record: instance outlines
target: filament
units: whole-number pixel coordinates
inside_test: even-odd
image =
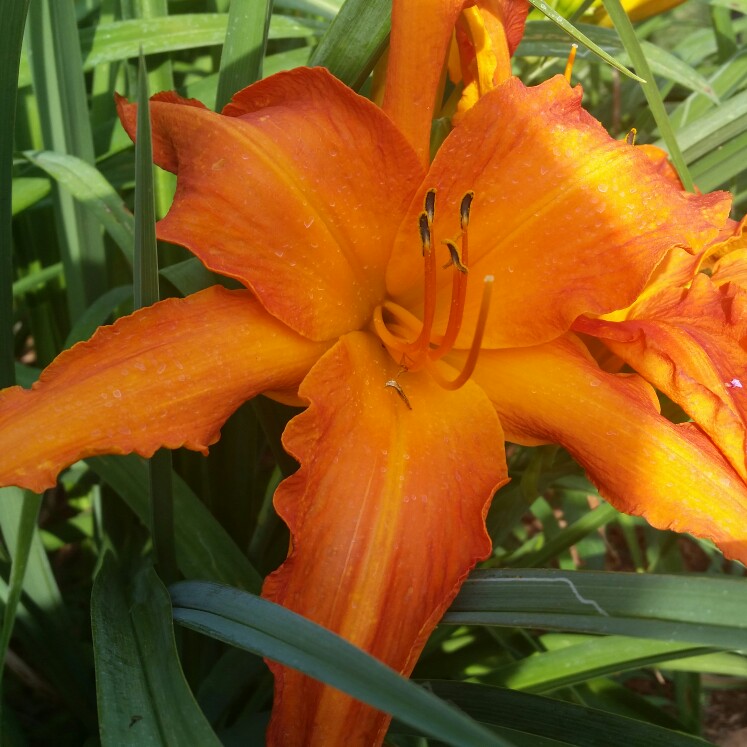
[[[466,383],[472,375],[476,366],[481,347],[488,316],[494,281],[494,277],[490,275],[484,278],[483,294],[480,309],[473,339],[464,367],[454,380],[446,380],[433,362],[428,365],[429,372],[440,386],[448,390],[457,390]]]
[[[474,192],[470,191],[464,195],[460,205],[460,218],[462,254],[459,264],[454,263],[458,271],[463,266],[463,271],[455,272],[452,281],[452,290],[451,303],[446,331],[442,343],[434,350],[429,355],[432,360],[437,360],[447,354],[453,347],[461,327],[467,290],[467,269],[469,260],[468,231],[471,204],[474,196]]]
[[[468,239],[471,205],[474,195],[472,191],[465,192],[459,210],[460,233],[455,240],[447,239],[441,243],[448,249],[450,258],[443,268],[453,267],[450,309],[445,334],[434,335],[433,328],[436,311],[438,287],[437,282],[438,269],[433,228],[436,193],[435,189],[429,189],[425,196],[424,207],[418,218],[418,222],[424,266],[423,307],[422,321],[407,309],[391,301],[385,301],[374,309],[372,320],[373,329],[393,357],[399,359],[401,366],[400,373],[417,371],[424,368],[441,387],[454,391],[466,383],[474,371],[480,352],[488,317],[494,280],[492,274],[484,278],[482,298],[472,341],[464,366],[454,379],[445,378],[436,363],[452,351],[462,328],[467,294],[469,251]],[[384,386],[395,389],[406,405],[411,407],[403,388],[396,377],[386,382]]]

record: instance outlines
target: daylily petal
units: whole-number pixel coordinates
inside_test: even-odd
[[[456,40],[459,50],[464,89],[458,105],[458,114],[453,118],[454,123],[487,92],[510,77],[512,72],[510,58],[522,38],[529,4],[522,0],[481,0],[463,11],[456,28]]]
[[[687,532],[713,540],[727,556],[747,563],[747,487],[707,437],[692,424],[674,425],[658,414],[652,388],[636,375],[615,375],[602,372],[576,339],[569,335],[551,343],[531,348],[483,352],[474,377],[495,404],[509,440],[536,442],[537,438],[563,445],[585,469],[602,494],[618,510],[643,516],[655,527]]]
[[[509,56],[512,56],[522,39],[529,7],[529,3],[525,0],[476,0],[475,5],[480,11],[488,34],[491,38],[493,47],[497,47],[499,41],[504,40]],[[503,79],[495,78],[494,83],[502,82]]]
[[[385,381],[397,375],[397,366],[371,334],[355,332],[342,338],[311,371],[298,392],[312,404],[291,422],[284,433],[284,446],[302,463],[299,472],[282,483],[275,496],[275,507],[291,529],[293,550],[283,566],[267,579],[263,595],[335,631],[404,674],[409,674],[428,636],[473,565],[491,551],[483,520],[493,491],[507,480],[501,428],[490,402],[472,383],[453,393],[441,389],[425,374],[403,374],[401,385],[411,404],[412,410]],[[276,694],[267,744],[290,745],[370,745],[380,743],[389,718],[352,698],[287,668],[272,664],[276,677]]]
[[[713,269],[713,273],[712,277],[713,281],[720,285],[727,283],[732,283],[747,291],[747,248],[734,249],[734,250],[717,261]]]
[[[312,339],[328,339],[361,326],[382,297],[384,272],[398,223],[423,175],[415,156],[402,136],[377,106],[351,91],[322,68],[294,70],[265,79],[237,94],[223,116],[176,101],[155,100],[151,104],[156,162],[178,173],[176,198],[170,212],[158,225],[159,238],[186,246],[212,270],[233,277],[251,288],[269,312],[297,331]],[[125,126],[134,137],[136,106],[119,101],[119,112]]]
[[[666,254],[651,275],[645,287],[630,306],[605,314],[602,318],[608,321],[622,321],[628,318],[633,314],[633,310],[645,303],[651,298],[663,291],[667,292],[674,288],[684,289],[691,283],[703,261],[708,249],[704,249],[696,254],[690,252],[680,247],[673,247]]]
[[[651,144],[641,144],[635,146],[638,150],[646,155],[661,175],[665,177],[675,186],[681,189],[684,189],[679,175],[669,159],[669,154],[662,149]]]
[[[715,282],[722,284],[726,282],[736,282],[743,287],[747,287],[744,278],[744,266],[747,253],[747,215],[740,222],[730,221],[720,238],[709,250],[704,266],[710,268]]]
[[[0,393],[0,484],[21,486],[38,492],[54,485],[58,471],[79,459],[94,455],[136,453],[149,457],[160,447],[176,448],[181,446],[205,452],[217,440],[224,421],[243,402],[265,389],[289,389],[299,382],[328,345],[306,340],[271,317],[248,292],[214,287],[182,299],[167,299],[98,330],[91,339],[64,352],[46,369],[30,391],[15,386]]]
[[[706,268],[712,273],[713,281],[718,285],[733,281],[740,283],[743,267],[740,255],[743,245],[747,245],[747,236],[741,233],[741,226],[734,221],[727,220],[715,239],[695,254],[679,247],[672,248],[657,266],[648,281],[644,289],[630,306],[604,315],[605,321],[620,321],[641,316],[645,317],[659,303],[654,299],[664,292],[664,298],[669,298],[669,294],[689,287],[699,270]]]
[[[574,325],[574,329],[603,339],[608,347],[687,412],[723,452],[743,479],[747,479],[746,451],[747,405],[747,291],[733,285],[717,288],[707,276],[698,274],[689,290],[663,289],[643,303],[635,306],[631,318],[618,322],[580,318]]]
[[[452,132],[438,152],[423,186],[437,188],[435,232],[436,240],[459,237],[459,204],[467,190],[475,190],[469,227],[469,280],[465,317],[458,345],[467,347],[482,299],[482,277],[493,274],[495,283],[484,347],[522,346],[544,342],[566,331],[581,313],[597,315],[628,306],[641,292],[655,267],[673,246],[684,246],[695,253],[714,239],[727,218],[730,197],[725,193],[696,196],[675,188],[636,147],[611,139],[599,123],[580,107],[581,88],[571,89],[560,75],[536,87],[528,88],[513,78],[483,97]],[[422,197],[410,206],[387,273],[387,287],[397,303],[416,310],[422,298],[422,257],[410,248]],[[449,293],[441,294],[435,330],[444,331],[449,311]],[[439,286],[446,289],[451,283],[451,269],[441,270]]]

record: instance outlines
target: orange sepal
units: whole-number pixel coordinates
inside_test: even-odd
[[[436,241],[459,236],[459,205],[466,191],[475,191],[469,226],[469,277],[464,322],[458,346],[468,347],[481,304],[483,276],[494,275],[495,285],[483,347],[508,347],[542,343],[565,332],[580,313],[602,314],[628,306],[640,294],[654,269],[671,248],[682,245],[695,254],[711,242],[728,217],[729,194],[690,195],[673,186],[636,147],[611,139],[599,122],[581,108],[581,88],[571,89],[561,75],[530,89],[514,78],[488,93],[470,110],[441,146],[423,185],[437,188],[435,231]],[[415,309],[422,298],[422,258],[411,248],[422,197],[410,205],[387,272],[387,286],[394,299],[406,308]],[[442,333],[448,320],[450,294],[443,292],[433,328]],[[439,287],[450,288],[452,270],[439,270]],[[448,260],[446,249],[437,243],[437,250]]]
[[[58,471],[78,460],[92,455],[136,453],[149,457],[160,447],[184,447],[205,452],[217,440],[224,421],[243,402],[265,389],[289,389],[296,386],[328,345],[305,340],[268,315],[248,291],[234,291],[213,287],[183,299],[167,299],[98,330],[91,339],[64,352],[46,369],[30,391],[15,386],[0,392],[0,483],[40,491],[54,485]]]
[[[747,479],[745,456],[747,417],[747,291],[732,284],[718,288],[706,275],[698,274],[689,289],[663,289],[643,303],[635,306],[630,319],[618,322],[580,318],[574,325],[574,329],[603,339],[608,347],[687,412],[723,452],[741,476]]]
[[[342,338],[313,368],[298,391],[311,402],[309,408],[288,424],[283,445],[302,463],[299,472],[282,483],[275,496],[275,507],[291,529],[292,549],[288,559],[265,583],[264,596],[333,630],[402,673],[409,674],[424,643],[473,565],[491,551],[483,520],[493,491],[507,480],[501,427],[490,402],[472,383],[453,393],[441,389],[425,374],[404,374],[399,378],[412,410],[386,382],[397,374],[397,367],[375,338],[367,333],[352,333]],[[290,669],[274,664],[276,692],[268,738],[269,745],[373,745],[381,742],[390,717]]]
[[[659,414],[653,389],[638,376],[603,373],[574,336],[569,335],[539,347],[483,352],[473,378],[481,385],[496,407],[509,440],[534,443],[538,439],[563,445],[584,468],[605,498],[621,512],[644,516],[655,527],[690,533],[714,541],[727,556],[747,563],[747,487],[713,443],[692,424],[674,425]]]
[[[304,68],[272,76],[238,93],[222,116],[175,99],[151,101],[155,161],[177,173],[177,191],[171,210],[158,225],[159,238],[186,246],[212,270],[237,279],[252,289],[271,314],[311,339],[329,339],[364,325],[384,291],[384,273],[399,220],[422,178],[422,171],[410,146],[378,107],[351,91],[322,68]],[[119,112],[125,126],[133,136],[136,106],[120,101]]]

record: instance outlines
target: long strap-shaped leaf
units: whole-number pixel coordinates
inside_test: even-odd
[[[41,0],[31,4],[29,12],[28,33],[35,91],[45,145],[49,149],[78,156],[90,163],[94,163],[94,150],[85,83],[81,67],[80,46],[73,3]],[[73,322],[85,311],[86,307],[105,291],[106,268],[104,245],[98,221],[67,193],[54,192],[54,204],[67,287],[67,302]]]
[[[346,0],[323,38],[312,55],[308,65],[327,67],[334,75],[352,88],[357,90],[364,82],[382,52],[388,40],[391,26],[391,0]]]
[[[272,10],[272,0],[234,0],[229,7],[227,32],[222,52],[216,99],[216,110],[220,111],[228,102],[234,93],[261,78]]]
[[[400,720],[443,742],[460,747],[489,747],[509,744],[422,688],[407,680],[377,660],[333,633],[284,608],[251,594],[216,584],[204,582],[182,582],[171,586],[174,619],[184,626],[298,669],[371,705],[395,716]]]
[[[12,203],[10,191],[6,186],[11,183],[14,142],[14,130],[17,100],[17,82],[23,34],[29,0],[2,3],[3,22],[0,26],[0,109],[3,113],[4,124],[0,129],[0,183],[6,185],[0,192],[0,319],[4,320],[0,328],[0,386],[12,385],[14,381],[12,318],[13,301],[12,294],[12,246],[11,211]]]
[[[115,567],[111,557],[107,555],[96,577],[92,595],[92,629],[95,659],[101,742],[104,747],[138,747],[142,745],[219,747],[220,743],[198,706],[186,682],[179,663],[169,612],[168,595],[152,569],[147,569],[137,575],[131,585],[126,583]]]
[[[723,649],[747,649],[747,579],[689,574],[685,576],[624,573],[542,570],[475,571],[464,585],[442,622],[450,624],[478,624],[504,626],[519,626],[629,636],[691,643]]]
[[[0,129],[0,183],[10,185],[12,173],[17,78],[24,25],[29,2],[2,3],[4,20],[0,28],[0,106],[4,112],[5,125]],[[17,523],[11,518],[0,522],[4,535],[18,527],[19,533],[19,544],[13,559],[9,592],[6,602],[0,634],[0,692],[1,696],[2,669],[21,593],[39,501],[30,497],[24,498],[23,492],[15,488],[8,488],[1,497],[5,500],[24,501],[21,518]],[[15,378],[13,335],[11,322],[13,306],[12,239],[11,215],[12,205],[10,190],[6,186],[0,193],[0,319],[4,320],[0,328],[0,386],[13,385]]]
[[[259,591],[262,579],[226,531],[212,515],[183,479],[172,472],[175,507],[175,541],[179,568],[185,576],[216,580]],[[147,498],[149,480],[144,460],[134,454],[123,456],[103,456],[86,459],[89,466],[118,493],[141,521],[147,525],[150,520],[150,510]]]
[[[700,738],[627,717],[546,697],[494,687],[464,682],[430,681],[427,686],[438,696],[454,703],[480,722],[514,730],[531,737],[532,741],[525,744],[539,745],[542,738],[550,739],[552,745],[572,745],[576,747],[629,747],[634,744],[649,747],[704,747],[709,743]],[[411,730],[397,723],[392,727],[392,732],[409,734]]]
[[[137,56],[141,47],[146,55],[220,45],[226,36],[228,15],[219,13],[181,13],[177,15],[145,19],[133,19],[104,23],[81,29],[80,36],[83,71],[88,73],[104,63],[120,61]],[[319,21],[274,14],[268,34],[269,39],[302,39],[322,33],[327,24]],[[31,72],[27,63],[22,59],[18,76],[19,88],[31,83]]]
[[[529,0],[531,4],[574,39],[610,65],[625,75],[643,84],[644,80],[629,70],[597,45],[590,39],[545,2],[542,0]]]
[[[159,300],[158,262],[155,222],[155,210],[153,164],[148,91],[145,60],[141,53],[138,70],[138,109],[135,175],[135,239],[133,287],[135,307],[140,308],[151,305]],[[171,479],[172,465],[171,453],[163,448],[148,461],[149,489],[151,512],[151,528],[158,571],[167,583],[177,579],[177,566],[174,536],[173,488]]]

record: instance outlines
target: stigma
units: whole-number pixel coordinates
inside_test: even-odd
[[[434,222],[436,206],[436,189],[429,189],[425,196],[423,209],[418,218],[418,229],[423,260],[423,305],[422,320],[400,305],[387,300],[377,307],[373,316],[373,326],[380,339],[400,365],[400,372],[426,370],[441,387],[450,390],[458,389],[468,381],[474,371],[480,351],[487,321],[494,279],[492,275],[484,277],[482,299],[471,343],[464,366],[454,379],[445,377],[438,362],[452,351],[462,329],[469,276],[469,224],[474,193],[470,190],[463,195],[459,208],[460,235],[452,239],[445,239],[438,243],[434,234]],[[447,325],[443,335],[433,335],[438,293],[437,278],[439,265],[443,269],[452,268],[451,297]],[[407,406],[412,409],[401,385],[396,378],[386,382],[385,386],[395,389]]]

